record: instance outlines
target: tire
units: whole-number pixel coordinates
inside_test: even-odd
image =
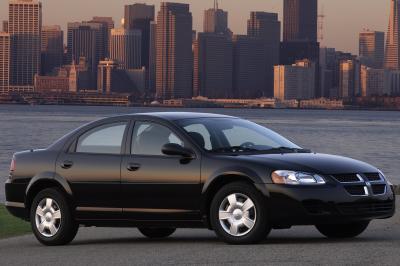
[[[51,188],[40,191],[34,198],[31,206],[30,217],[31,226],[34,234],[38,241],[45,245],[50,246],[66,245],[74,239],[77,233],[79,225],[74,220],[71,213],[70,207],[62,191],[56,188]]]
[[[138,228],[139,231],[145,236],[152,239],[160,238],[164,238],[168,237],[173,234],[176,230],[176,228]]]
[[[271,230],[271,227],[268,220],[268,214],[266,200],[264,196],[254,187],[244,182],[234,182],[226,185],[219,190],[214,197],[211,203],[210,214],[210,221],[213,229],[219,238],[229,244],[248,244],[257,243],[267,238]]]
[[[330,238],[353,238],[358,236],[366,230],[368,226],[370,221],[361,221],[363,222],[358,222],[343,224],[326,224],[316,225],[317,230],[322,234],[327,237]]]

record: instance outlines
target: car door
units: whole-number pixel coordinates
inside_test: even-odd
[[[103,215],[110,218],[122,215],[121,198],[121,180],[120,169],[122,157],[121,153],[124,149],[128,129],[129,121],[117,121],[95,126],[87,130],[78,136],[68,151],[62,153],[57,160],[57,173],[68,180],[70,185],[77,208],[78,215],[88,218]]]
[[[200,219],[199,215],[201,190],[200,183],[200,170],[201,158],[199,153],[195,158],[190,160],[186,160],[178,156],[167,156],[162,153],[162,147],[168,143],[176,143],[188,148],[192,148],[189,142],[185,141],[178,133],[166,125],[151,121],[136,121],[134,127],[130,140],[130,154],[125,156],[122,163],[121,176],[123,196],[123,208],[124,216],[136,220],[193,220]]]

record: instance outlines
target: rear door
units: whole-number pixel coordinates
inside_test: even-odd
[[[83,133],[77,138],[68,151],[61,154],[58,158],[56,168],[58,174],[67,179],[70,184],[77,207],[78,215],[85,217],[103,216],[107,217],[120,216],[122,212],[121,203],[121,180],[120,169],[123,152],[129,125],[129,121],[119,121],[98,125],[92,128]]]

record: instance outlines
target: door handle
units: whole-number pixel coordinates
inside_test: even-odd
[[[73,166],[73,162],[71,161],[64,161],[61,165],[62,168],[64,169],[68,169],[72,167]]]
[[[136,171],[140,169],[141,165],[136,163],[129,163],[127,167],[127,170],[130,171]]]

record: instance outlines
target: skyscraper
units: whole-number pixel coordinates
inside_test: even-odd
[[[10,36],[9,34],[4,32],[0,32],[0,94],[4,93],[8,93],[9,89],[9,82],[10,62]]]
[[[42,26],[41,45],[41,55],[42,61],[41,65],[42,69],[42,74],[48,74],[54,70],[54,68],[62,66],[63,62],[64,46],[63,38],[64,36],[60,26],[56,25],[54,26]]]
[[[378,69],[382,69],[384,64],[384,32],[371,31],[367,30],[360,33],[359,36],[359,53],[360,59],[362,64],[372,68]]]
[[[250,37],[246,35],[234,35],[233,40],[234,49],[233,56],[234,59],[233,64],[233,78],[234,96],[240,98],[255,98],[263,96],[266,86],[265,72],[267,71],[265,61],[266,54],[264,46],[264,41],[260,38]]]
[[[214,3],[214,8],[209,9],[204,11],[204,23],[203,28],[204,32],[211,33],[227,34],[229,33],[228,24],[228,12],[225,11],[221,9],[219,9],[217,0],[215,0]]]
[[[96,81],[97,83],[97,68],[99,61],[104,58],[104,38],[103,25],[99,23],[77,22],[73,23],[68,23],[68,56],[69,62],[80,62],[81,58],[84,57],[87,63],[89,72],[91,73],[90,78],[89,85],[90,83],[90,89],[97,89]]]
[[[102,17],[96,16],[88,23],[99,23],[103,25],[103,32],[104,44],[103,49],[104,49],[103,53],[105,57],[109,57],[109,42],[111,29],[113,29],[115,25],[113,20],[112,17]]]
[[[127,30],[123,28],[118,29],[112,29],[110,39],[110,49],[109,53],[112,60],[116,61],[121,69],[128,69],[141,68],[141,31],[137,30]]]
[[[395,70],[400,70],[400,20],[399,16],[400,10],[400,0],[391,0],[391,8],[389,22],[387,37],[386,45],[385,66],[386,69]]]
[[[139,4],[134,4],[132,5],[126,5],[125,7],[124,28],[130,30],[140,30],[142,35],[141,53],[141,57],[142,65],[148,69],[149,67],[149,60],[150,38],[150,27],[151,23],[155,18],[155,5]]]
[[[165,99],[186,98],[192,97],[192,73],[193,65],[192,42],[192,16],[188,4],[168,3],[162,2],[160,10],[157,17],[156,58],[157,62],[156,71],[156,82],[157,98]]]
[[[317,42],[318,13],[318,0],[284,0],[284,21],[283,40],[284,42],[293,41],[300,41]]]
[[[42,21],[42,6],[40,2],[36,0],[9,0],[9,30],[11,45],[11,56],[10,85],[10,89],[14,91],[32,91],[34,83],[34,76],[40,73],[41,35]]]
[[[194,67],[193,88],[195,96],[202,96],[210,98],[227,98],[232,96],[233,50],[232,40],[228,37],[224,35],[213,33],[199,33],[194,45]]]
[[[148,86],[147,87],[146,96],[152,97],[155,95],[156,89],[156,62],[157,64],[156,55],[156,40],[157,24],[154,20],[150,25],[150,39],[149,60],[148,78],[147,82]]]
[[[280,45],[281,29],[280,31],[281,24],[278,20],[278,14],[274,13],[258,12],[251,12],[250,18],[248,21],[248,27],[247,31],[249,36],[254,37],[260,38],[264,41],[265,52],[266,74],[260,73],[260,75],[265,75],[266,81],[266,87],[264,91],[264,96],[272,97],[274,93],[274,66],[279,64]]]
[[[361,95],[360,94],[360,65],[358,61],[354,59],[355,60],[342,60],[340,63],[340,71],[339,98],[347,98]]]

